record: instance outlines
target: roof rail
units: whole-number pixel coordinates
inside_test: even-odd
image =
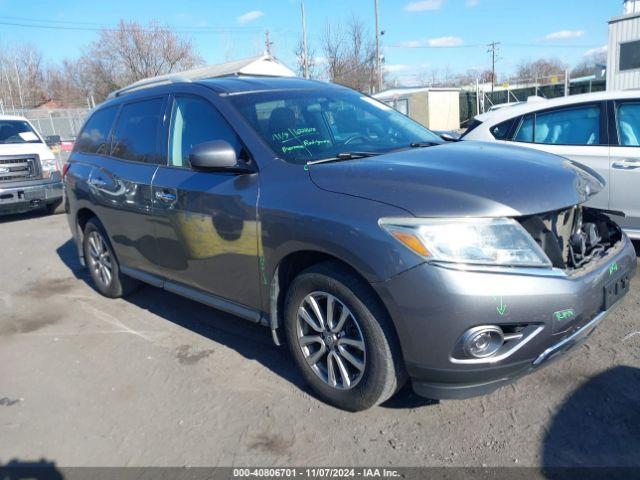
[[[178,83],[190,83],[191,79],[182,76],[176,75],[175,76],[169,75],[170,76],[155,77],[143,80],[141,80],[130,85],[114,91],[107,96],[107,100],[118,97],[126,93],[130,93],[139,90],[156,86]]]

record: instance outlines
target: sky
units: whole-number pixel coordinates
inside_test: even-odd
[[[500,76],[512,75],[520,62],[545,57],[555,57],[572,66],[583,60],[588,53],[605,48],[609,18],[622,14],[623,0],[379,0],[384,62],[387,71],[405,84],[416,83],[420,72],[433,69],[462,73],[470,69],[481,70],[491,67],[487,44],[493,41],[500,42],[497,71]],[[101,1],[71,0],[0,0],[0,48],[24,42],[32,43],[41,51],[47,63],[78,56],[86,46],[97,38],[97,28],[114,26],[121,19],[145,23],[152,21],[174,28],[188,36],[207,64],[256,55],[264,51],[265,30],[269,29],[275,56],[290,67],[295,67],[294,51],[301,34],[300,0],[115,0]],[[320,39],[327,23],[345,24],[355,14],[374,32],[374,0],[304,0],[310,46],[321,58]]]

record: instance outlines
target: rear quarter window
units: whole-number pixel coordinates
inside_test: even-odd
[[[493,137],[497,140],[509,140],[509,135],[516,120],[515,118],[500,123],[492,127],[491,127],[490,131]]]
[[[105,108],[95,112],[88,120],[78,138],[75,144],[75,152],[93,154],[103,154],[105,155],[109,153],[109,136],[117,111],[117,106]]]

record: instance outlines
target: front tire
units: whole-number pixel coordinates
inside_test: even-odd
[[[305,380],[322,400],[339,408],[351,411],[365,410],[390,398],[404,383],[405,375],[398,340],[388,315],[373,292],[367,284],[343,266],[334,262],[325,262],[306,269],[294,279],[288,291],[285,306],[285,330],[288,346],[295,361]]]
[[[136,290],[139,284],[136,280],[123,274],[120,270],[120,268],[107,235],[100,222],[95,217],[88,220],[85,226],[83,238],[83,248],[85,261],[96,289],[104,296],[111,298],[118,298],[126,295]]]

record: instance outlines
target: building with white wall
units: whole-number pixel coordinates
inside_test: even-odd
[[[607,90],[622,90],[640,88],[640,0],[624,0],[624,6],[623,15],[610,20],[609,25],[608,59],[607,74]]]

